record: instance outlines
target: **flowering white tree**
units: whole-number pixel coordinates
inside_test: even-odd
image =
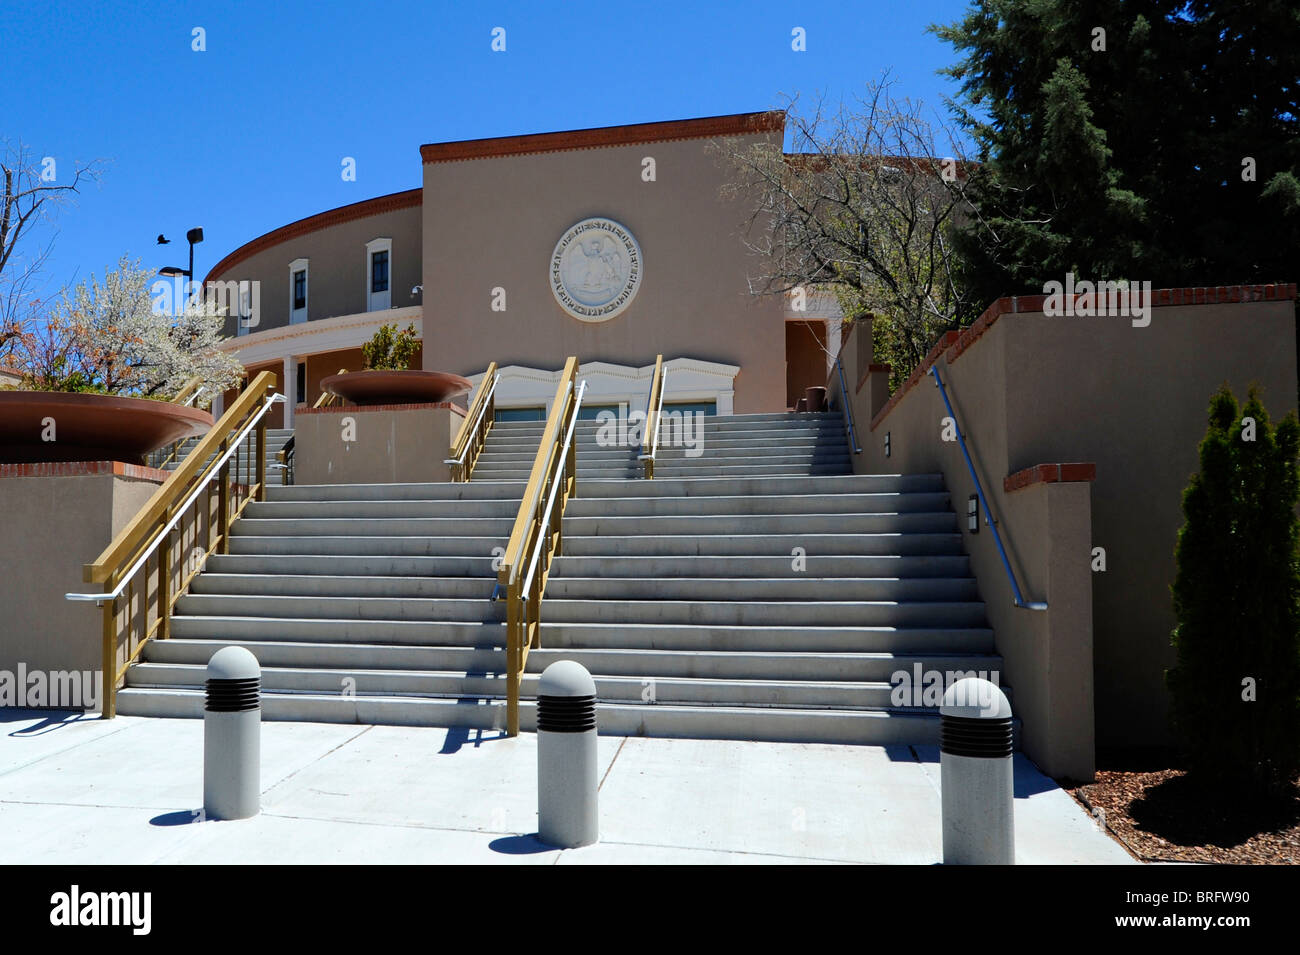
[[[116,269],[107,272],[102,283],[92,275],[89,285],[81,283],[52,309],[45,324],[22,337],[14,352],[16,366],[25,373],[29,387],[45,390],[89,390],[146,397],[165,397],[176,393],[195,375],[212,395],[236,384],[243,372],[242,365],[232,356],[220,350],[224,317],[212,303],[194,299],[178,317],[154,310],[150,293],[151,273],[123,255]]]

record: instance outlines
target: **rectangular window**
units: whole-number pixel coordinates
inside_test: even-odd
[[[307,272],[304,270],[294,272],[293,283],[293,309],[298,310],[306,307],[307,285]]]
[[[389,254],[386,250],[372,253],[371,260],[371,292],[376,293],[388,292],[389,284]]]
[[[546,407],[514,408],[496,408],[495,417],[497,421],[546,421]]]

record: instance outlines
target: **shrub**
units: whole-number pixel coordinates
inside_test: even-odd
[[[362,347],[365,368],[371,370],[407,370],[419,344],[413,323],[399,333],[396,324],[382,326],[367,344]]]
[[[1297,465],[1300,425],[1292,411],[1274,429],[1253,385],[1243,409],[1225,384],[1210,400],[1208,430],[1199,447],[1200,469],[1183,493],[1184,526],[1180,529],[1175,552],[1177,569],[1172,591],[1177,624],[1171,636],[1178,662],[1165,676],[1172,696],[1173,724],[1187,747],[1190,773],[1213,785],[1256,794],[1284,791],[1300,769],[1300,568],[1297,552],[1300,530],[1296,509],[1300,486]]]

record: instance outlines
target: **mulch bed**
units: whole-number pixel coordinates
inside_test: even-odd
[[[1291,799],[1265,804],[1250,804],[1235,796],[1206,792],[1180,769],[1097,770],[1095,782],[1066,788],[1097,819],[1136,857],[1145,861],[1242,864],[1300,864],[1300,782],[1295,788]]]

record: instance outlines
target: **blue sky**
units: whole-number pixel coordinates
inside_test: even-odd
[[[8,93],[0,121],[0,136],[28,144],[36,157],[54,156],[65,175],[75,160],[105,159],[101,180],[58,214],[56,243],[46,269],[46,291],[103,272],[125,253],[151,267],[185,265],[187,228],[203,226],[206,241],[195,250],[199,278],[232,248],[280,225],[340,205],[421,185],[420,144],[762,110],[781,104],[781,94],[851,96],[887,68],[903,93],[939,110],[954,86],[935,71],[953,61],[953,52],[924,30],[929,23],[957,20],[966,0],[690,3],[445,2],[81,3],[6,3],[0,6],[0,76]],[[805,28],[807,52],[791,51],[791,30]],[[506,52],[491,51],[493,27],[506,28]],[[356,158],[357,181],[342,181],[341,161]],[[194,27],[206,31],[206,52],[191,50]],[[160,231],[174,241],[164,248],[154,243]]]

